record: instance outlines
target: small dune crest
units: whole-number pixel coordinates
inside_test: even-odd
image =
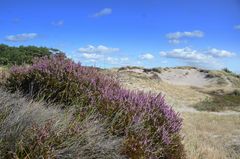
[[[148,69],[140,67],[132,67],[126,66],[128,67],[122,67],[118,69],[118,72],[126,72],[141,75],[146,77],[150,77],[154,79],[157,79],[170,84],[172,85],[189,86],[201,88],[218,87],[225,88],[240,87],[240,75],[235,74],[227,69],[219,70],[210,70],[202,69],[194,67],[187,66],[181,67],[154,68]]]

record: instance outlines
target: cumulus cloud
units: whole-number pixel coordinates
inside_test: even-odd
[[[234,29],[240,30],[240,24],[233,27],[236,28]]]
[[[53,20],[52,25],[57,26],[63,26],[64,25],[64,21],[62,20],[57,20],[59,21],[54,21]]]
[[[112,13],[112,9],[110,8],[105,8],[101,10],[93,15],[92,17],[99,17],[109,15]]]
[[[85,61],[85,62],[92,63],[96,63],[96,62],[104,64],[102,63],[104,63],[108,64],[121,66],[126,64],[129,62],[129,58],[127,57],[112,57],[107,53],[112,53],[120,51],[120,49],[119,48],[115,48],[109,47],[102,45],[94,46],[92,45],[88,45],[88,46],[77,49],[79,50],[77,51],[81,53],[80,56],[81,57],[86,60]]]
[[[113,48],[102,45],[95,46],[91,45],[86,46],[88,47],[83,47],[78,49],[79,52],[82,53],[87,53],[92,54],[90,53],[94,54],[92,53],[99,54],[103,54],[108,53],[117,52],[121,49],[117,48]]]
[[[107,57],[106,60],[109,64],[116,65],[123,65],[128,63],[129,59],[128,57],[123,57],[119,58],[115,57]]]
[[[155,57],[152,55],[153,54],[148,53],[138,56],[141,58],[139,59],[146,60],[151,60]]]
[[[209,54],[213,56],[214,57],[222,57],[220,58],[225,57],[231,57],[235,55],[235,53],[229,51],[216,49],[217,48],[213,48],[211,49],[210,49],[206,52]]]
[[[104,55],[84,53],[80,56],[82,57],[86,60],[84,61],[90,63],[95,63],[99,62],[97,63],[107,64],[116,65],[120,66],[125,65],[129,63],[129,58],[127,57],[109,57],[111,56],[105,57]]]
[[[206,54],[200,53],[195,50],[192,49],[188,47],[184,47],[186,48],[174,49],[171,51],[167,52],[163,51],[159,53],[161,54],[159,55],[172,58],[177,58],[187,60],[198,60],[202,61],[212,59],[212,56]]]
[[[181,43],[183,39],[190,38],[200,38],[204,36],[204,32],[197,30],[191,32],[187,31],[183,32],[178,32],[168,33],[166,36],[169,41],[169,43],[173,44],[177,44]]]
[[[87,53],[83,53],[82,56],[83,58],[90,59],[98,60],[102,58],[103,58],[103,56],[98,54]]]
[[[169,58],[173,58],[182,60],[191,65],[202,67],[207,67],[218,68],[222,67],[221,63],[219,63],[218,59],[221,58],[231,57],[235,55],[235,54],[229,51],[216,49],[214,48],[210,49],[206,51],[198,51],[190,48],[188,47],[184,47],[186,48],[174,49],[170,51],[161,51],[160,54],[161,56]]]
[[[30,40],[34,39],[39,35],[36,33],[22,33],[24,34],[10,35],[6,36],[5,40],[13,42],[21,42]]]

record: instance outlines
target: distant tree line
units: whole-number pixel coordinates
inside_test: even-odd
[[[31,63],[33,58],[36,57],[48,56],[52,54],[53,53],[63,53],[57,49],[54,49],[45,47],[27,46],[21,46],[17,47],[9,46],[4,44],[0,44],[0,65],[14,65],[29,64]]]

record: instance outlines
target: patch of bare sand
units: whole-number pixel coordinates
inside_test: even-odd
[[[128,89],[140,90],[153,92],[158,93],[162,93],[166,96],[166,100],[172,105],[176,107],[181,107],[187,105],[192,105],[197,103],[209,96],[196,90],[191,88],[190,86],[182,86],[172,85],[161,80],[155,79],[151,79],[151,77],[141,74],[133,72],[119,72],[117,76],[117,78],[123,86],[124,87]]]
[[[171,68],[167,70],[162,72],[159,76],[162,80],[168,83],[175,85],[193,86],[196,87],[203,87],[211,85],[215,83],[216,81],[215,79],[211,79],[207,78],[206,77],[207,74],[196,69],[183,69]]]

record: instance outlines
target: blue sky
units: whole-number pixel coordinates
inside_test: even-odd
[[[219,69],[227,67],[236,72],[240,72],[240,0],[131,0],[127,1],[123,0],[57,0],[0,0],[0,43],[8,44],[12,46],[27,45],[33,45],[57,48],[64,51],[70,57],[77,61],[81,61],[84,65],[94,65],[102,67],[117,67],[127,65],[136,65],[148,67],[157,67],[189,65],[214,69]]]

